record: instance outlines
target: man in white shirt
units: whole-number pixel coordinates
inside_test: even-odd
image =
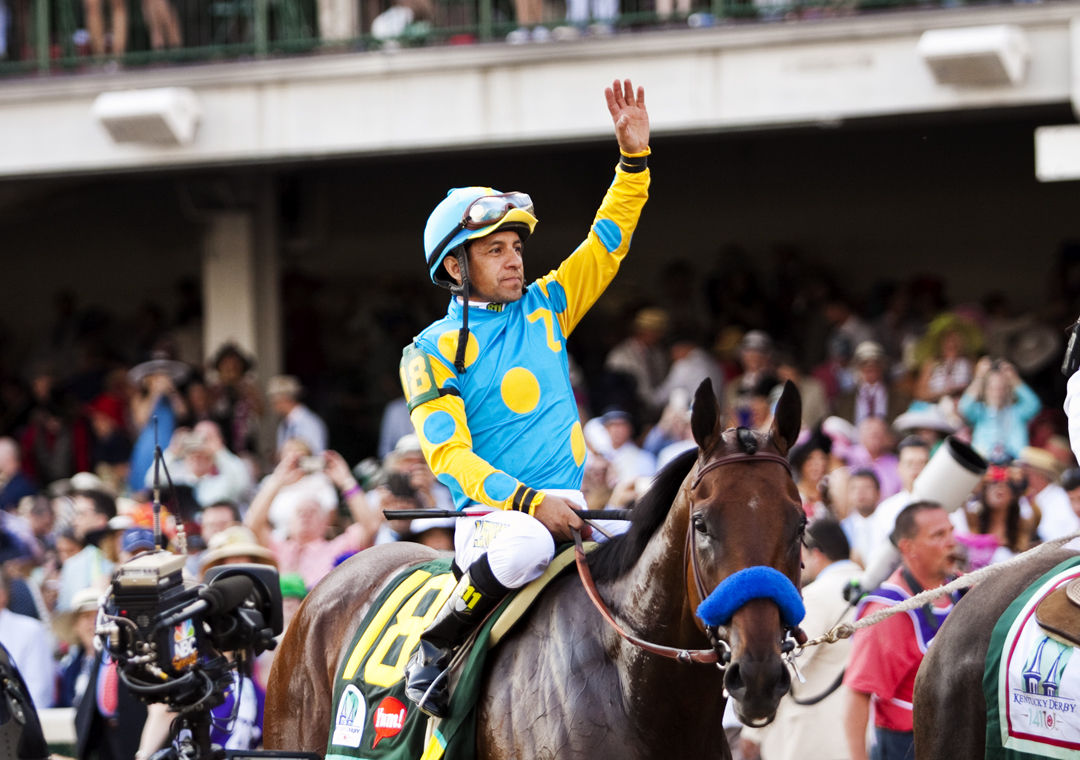
[[[846,488],[847,503],[851,511],[840,523],[850,545],[852,557],[865,565],[870,553],[880,538],[875,528],[873,516],[878,506],[880,487],[876,474],[868,468],[860,468],[850,474]]]
[[[267,386],[267,397],[275,413],[282,418],[278,426],[276,436],[276,446],[279,453],[285,441],[294,438],[299,439],[307,444],[313,455],[321,454],[327,447],[327,429],[323,420],[300,401],[303,390],[299,380],[293,376],[281,375],[270,379]]]
[[[53,703],[55,687],[52,637],[47,627],[39,621],[31,617],[14,613],[7,609],[9,598],[9,580],[0,568],[0,642],[7,650],[26,683],[36,709],[50,708]]]
[[[185,435],[174,435],[174,442],[164,456],[174,483],[192,485],[195,498],[202,508],[221,501],[244,502],[252,485],[250,470],[244,461],[226,448],[217,424],[211,421],[204,421],[197,424],[194,429]],[[154,472],[152,468],[147,475],[147,485],[152,485]]]
[[[608,458],[611,464],[613,475],[611,479],[617,484],[635,480],[644,477],[650,477],[655,474],[656,461],[653,455],[639,448],[632,440],[633,428],[632,418],[627,412],[620,410],[608,410],[600,419],[611,441],[611,449]]]
[[[687,398],[693,398],[698,387],[704,379],[710,379],[718,400],[723,399],[723,388],[724,378],[722,369],[709,353],[699,346],[690,335],[680,334],[673,339],[670,350],[672,364],[664,380],[655,391],[652,400],[655,408],[664,408],[676,391],[684,392]]]
[[[1026,494],[1028,499],[1042,514],[1037,530],[1038,537],[1044,541],[1053,539],[1080,530],[1080,520],[1074,512],[1067,492],[1056,482],[1063,469],[1062,465],[1053,454],[1042,448],[1028,446],[1021,450],[1019,459],[1028,482]]]
[[[875,549],[887,541],[895,525],[896,518],[900,511],[916,499],[912,494],[915,480],[925,467],[929,460],[930,454],[929,448],[925,441],[917,436],[909,435],[898,444],[897,469],[901,484],[901,491],[883,500],[874,512],[873,520],[874,524],[873,528],[870,553],[863,557],[863,561],[869,561]]]
[[[57,604],[57,612],[69,609],[74,594],[88,587],[105,588],[113,571],[113,564],[97,546],[108,527],[109,520],[117,516],[115,500],[111,495],[99,490],[74,491],[71,497],[73,512],[72,528],[76,539],[85,545],[80,551],[63,562],[60,578],[60,587]]]

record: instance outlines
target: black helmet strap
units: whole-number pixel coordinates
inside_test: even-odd
[[[468,327],[469,311],[469,282],[467,258],[467,246],[462,245],[454,254],[459,264],[461,279],[461,283],[457,285],[451,285],[451,294],[462,297],[463,305],[462,326],[459,331],[457,348],[454,363],[455,370],[460,374],[465,373],[465,358],[469,333]]]

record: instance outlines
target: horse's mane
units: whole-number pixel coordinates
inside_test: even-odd
[[[680,486],[690,471],[698,455],[698,449],[694,448],[677,456],[657,474],[649,491],[637,501],[632,511],[632,522],[627,532],[602,544],[589,555],[589,566],[596,581],[614,580],[630,570],[641,555],[650,539],[666,518]]]

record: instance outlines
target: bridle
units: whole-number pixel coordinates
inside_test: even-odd
[[[729,642],[720,634],[718,626],[705,625],[705,631],[710,643],[710,649],[689,649],[665,646],[646,641],[626,631],[616,620],[600,596],[587,564],[585,551],[579,531],[572,529],[575,546],[575,562],[586,593],[607,623],[624,639],[646,652],[685,663],[715,664],[722,672],[730,662],[732,651]],[[729,453],[700,466],[688,488],[689,492],[694,491],[708,473],[724,465],[739,463],[762,463],[769,462],[781,464],[791,474],[791,466],[786,458],[778,454],[762,451]],[[702,601],[708,597],[700,571],[696,545],[693,536],[694,529],[693,510],[691,505],[687,526],[685,554],[695,589]],[[786,654],[793,650],[800,635],[805,639],[801,629],[785,627],[785,637],[781,650]],[[684,586],[686,571],[684,566]]]

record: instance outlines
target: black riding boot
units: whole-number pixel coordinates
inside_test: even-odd
[[[493,575],[486,554],[466,571],[430,626],[421,635],[419,645],[406,666],[406,695],[426,713],[437,718],[447,717],[449,703],[448,677],[442,675],[448,668],[455,651],[498,604],[510,590],[497,581]]]

